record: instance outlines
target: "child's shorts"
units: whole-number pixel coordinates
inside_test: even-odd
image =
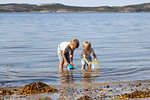
[[[58,55],[59,61],[64,61],[62,54],[62,52],[60,51],[58,51]],[[65,55],[66,59],[70,64],[70,57],[69,52],[66,52]]]
[[[84,59],[85,58],[81,58],[81,65],[88,65]],[[86,59],[89,61],[87,62],[92,62],[92,58],[90,57]]]

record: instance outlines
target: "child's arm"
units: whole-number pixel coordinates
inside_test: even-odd
[[[95,53],[93,49],[92,54],[93,52],[93,56],[95,60],[96,62],[97,60],[97,58]]]
[[[97,58],[95,53],[94,52],[93,56],[95,59],[96,62],[97,60]]]
[[[71,59],[71,65],[74,66],[73,59],[73,55],[74,51],[71,51],[70,57]]]
[[[63,51],[62,55],[64,59],[65,63],[65,65],[66,67],[69,63],[66,58],[65,55],[65,51]]]
[[[89,66],[90,66],[90,64],[85,56],[83,56],[84,59]]]

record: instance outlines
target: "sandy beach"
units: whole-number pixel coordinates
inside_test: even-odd
[[[149,100],[150,98],[150,80],[141,80],[137,81],[127,81],[115,82],[101,83],[97,83],[75,84],[57,85],[47,85],[54,88],[58,90],[59,91],[53,92],[46,93],[48,92],[42,93],[28,94],[24,95],[20,95],[18,94],[19,92],[23,87],[1,87],[0,90],[0,99],[3,100],[11,99],[16,100],[38,100],[100,100],[107,99],[105,100],[123,99],[133,99],[133,100],[141,98],[145,100]],[[16,93],[13,94],[11,95],[5,95],[1,93],[4,91],[4,90],[8,90]],[[3,91],[2,90],[3,88]]]

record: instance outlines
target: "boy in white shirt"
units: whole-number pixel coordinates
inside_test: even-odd
[[[59,65],[59,70],[62,71],[63,71],[63,65],[65,61],[65,65],[67,68],[67,65],[71,63],[72,66],[74,66],[73,59],[73,54],[75,49],[79,47],[79,40],[75,39],[72,39],[71,42],[61,42],[58,46],[58,56],[60,64]],[[68,53],[71,52],[70,54]],[[70,60],[71,57],[71,62]]]

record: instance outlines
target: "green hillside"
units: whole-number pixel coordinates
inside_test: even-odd
[[[56,3],[54,4],[42,4],[38,5],[24,4],[0,4],[0,12],[150,12],[150,3],[141,4],[137,5],[121,6],[114,6],[112,7],[108,6],[92,7],[85,7],[73,6],[69,6],[61,4]]]

